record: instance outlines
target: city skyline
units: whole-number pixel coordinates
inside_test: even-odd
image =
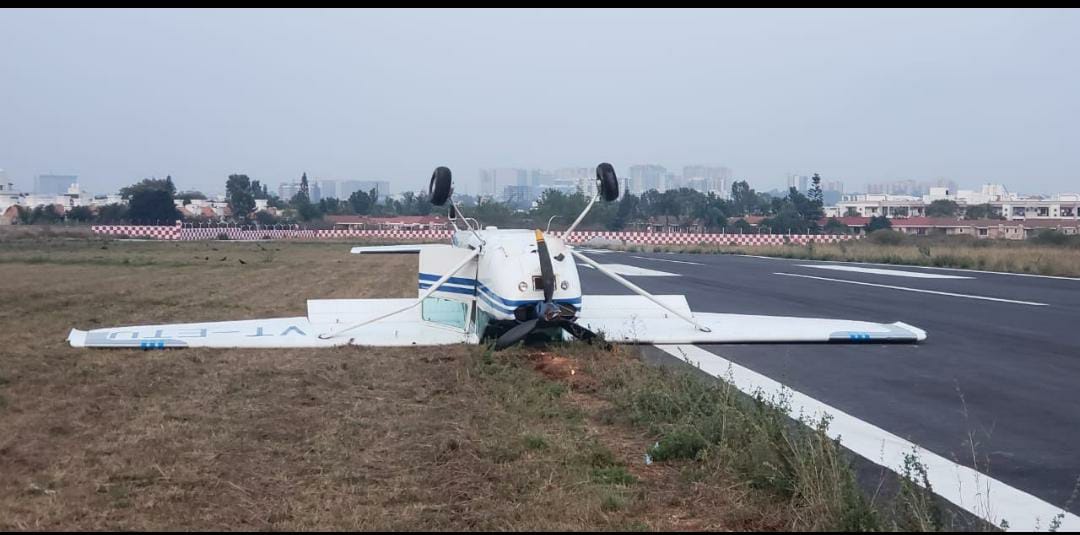
[[[731,183],[746,180],[752,189],[761,192],[786,192],[792,185],[801,192],[807,192],[813,172],[801,173],[787,173],[782,177],[764,184],[760,184],[740,176],[726,166],[696,164],[669,168],[657,163],[643,163],[626,166],[619,172],[621,192],[628,182],[633,182],[633,167],[657,167],[666,171],[660,182],[631,188],[631,193],[638,194],[649,189],[663,190],[684,187],[705,192],[730,193]],[[1034,191],[1017,188],[1009,181],[986,180],[962,183],[944,177],[926,178],[903,178],[861,182],[820,173],[822,190],[843,193],[857,193],[905,195],[926,194],[931,186],[947,187],[951,190],[973,190],[989,184],[1003,184],[1010,192],[1036,196],[1063,193],[1080,193],[1080,184],[1074,187],[1047,191]],[[225,175],[218,186],[207,188],[190,187],[188,181],[168,173],[140,177],[118,182],[115,188],[108,190],[92,190],[86,187],[78,173],[67,174],[43,173],[21,180],[14,178],[4,169],[0,167],[0,182],[14,184],[14,190],[29,193],[61,193],[57,187],[51,187],[43,191],[37,191],[43,178],[49,180],[64,179],[65,184],[77,183],[83,191],[98,195],[115,194],[122,188],[148,178],[162,179],[167,176],[171,177],[179,192],[199,192],[210,195],[224,195]],[[537,187],[535,173],[549,174],[555,182],[566,181],[566,173],[574,172],[576,184],[591,192],[593,168],[568,166],[549,166],[540,168],[491,167],[477,169],[477,175],[482,176],[485,171],[520,172],[523,180]],[[418,180],[411,186],[396,186],[393,180],[377,179],[331,178],[309,176],[312,186],[318,188],[324,183],[363,185],[349,187],[348,192],[377,186],[380,195],[397,195],[407,191],[420,192],[426,190],[428,177]],[[709,169],[722,170],[725,174],[721,188],[702,187],[701,181],[688,183],[684,173],[689,169]],[[468,174],[455,171],[455,182],[461,194],[501,196],[504,186],[511,182],[500,182],[495,192],[485,191],[480,179],[469,185]],[[282,179],[248,176],[267,185],[270,191],[279,194],[282,187],[297,187],[304,170],[295,177]],[[334,197],[337,192],[332,189],[320,197]],[[516,185],[526,185],[515,178]],[[553,189],[568,189],[556,185]]]

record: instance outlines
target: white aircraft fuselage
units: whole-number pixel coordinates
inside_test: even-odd
[[[457,248],[481,251],[477,259],[475,278],[460,274],[444,285],[443,289],[451,288],[472,294],[474,287],[477,308],[495,320],[513,320],[527,310],[539,306],[544,300],[543,290],[540,282],[541,268],[534,231],[523,229],[501,229],[488,227],[478,231],[458,230],[452,236],[452,245]],[[561,239],[545,235],[555,277],[554,302],[580,312],[582,301],[582,292],[576,262]],[[427,289],[441,274],[420,272],[420,289]]]

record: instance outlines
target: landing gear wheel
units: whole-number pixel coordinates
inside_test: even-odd
[[[596,170],[599,193],[604,201],[609,202],[616,200],[619,195],[619,189],[618,180],[613,166],[609,163],[600,163]]]
[[[442,166],[435,168],[429,186],[429,198],[432,204],[438,206],[443,206],[447,201],[451,193],[451,172],[449,168]]]

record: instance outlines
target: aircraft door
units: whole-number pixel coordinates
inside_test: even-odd
[[[422,294],[447,273],[473,252],[467,249],[452,247],[454,248],[426,248],[421,251],[419,257],[418,294]],[[437,298],[461,302],[470,305],[475,300],[478,263],[476,257],[459,270],[431,296]]]

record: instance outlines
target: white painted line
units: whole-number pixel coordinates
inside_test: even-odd
[[[825,264],[800,264],[799,267],[854,272],[892,276],[932,279],[973,279],[974,277],[907,271],[891,269],[867,268],[863,267]]]
[[[621,264],[600,264],[604,267],[620,275],[627,276],[641,276],[664,277],[676,277],[681,275],[672,273],[633,266]]]
[[[1041,278],[1061,280],[1080,281],[1080,278],[1073,277],[1041,275],[1037,274],[1019,273],[1004,272],[998,271],[980,270],[957,268],[940,267],[926,266],[909,266],[920,269],[931,269],[966,272],[1023,277]]]
[[[1047,529],[1055,518],[1060,518],[1059,531],[1080,531],[1080,517],[984,474],[926,450],[913,443],[790,388],[772,379],[694,345],[657,345],[659,349],[696,367],[710,375],[729,382],[741,391],[752,396],[759,392],[767,398],[778,399],[781,395],[788,401],[791,415],[803,415],[817,422],[825,413],[832,417],[827,433],[830,438],[841,440],[841,445],[870,461],[899,473],[906,455],[914,453],[927,470],[927,479],[937,495],[998,527],[1006,520],[1010,530],[1024,530]]]
[[[942,267],[899,264],[893,264],[866,262],[804,259],[740,254],[734,256],[773,260],[796,261],[810,261],[834,264],[845,264],[868,265],[891,266],[929,270],[940,270],[978,273],[998,275],[1039,278],[1075,281],[1080,282],[1080,278],[1076,277],[1042,275],[1026,273],[1016,273],[997,271]]]
[[[1050,306],[1044,303],[1014,300],[984,296],[929,290],[898,286],[871,283],[841,279],[837,279],[790,273],[775,272],[774,275],[805,278],[826,281],[868,286],[886,288],[906,291],[973,299],[1036,306]]]
[[[703,264],[695,262],[684,261],[668,259],[659,258],[655,258],[635,256],[631,256],[631,258],[666,262],[683,264],[696,265],[703,265]]]

